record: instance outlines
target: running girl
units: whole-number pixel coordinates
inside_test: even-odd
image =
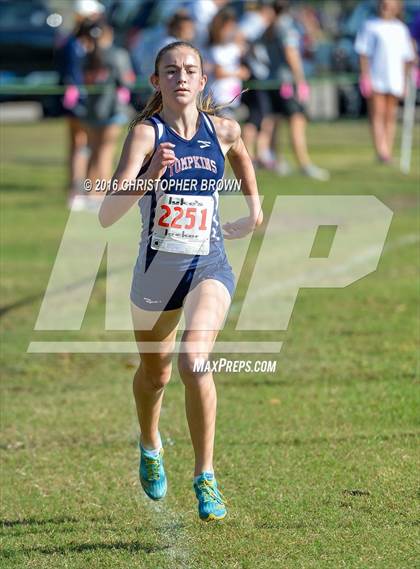
[[[196,48],[186,42],[175,42],[163,48],[157,55],[154,74],[150,77],[155,93],[130,130],[114,177],[120,189],[126,180],[187,180],[193,178],[198,181],[196,191],[148,191],[135,195],[119,190],[107,195],[102,204],[98,217],[105,228],[118,220],[137,201],[141,211],[143,225],[138,258],[135,266],[130,297],[134,331],[140,355],[140,365],[134,376],[133,388],[140,427],[140,482],[147,495],[154,500],[161,500],[167,492],[167,480],[164,468],[162,443],[158,427],[164,389],[170,378],[177,328],[183,312],[186,327],[181,340],[177,367],[185,387],[186,414],[195,455],[194,488],[198,502],[199,517],[203,520],[219,520],[226,516],[226,507],[214,475],[213,458],[216,412],[216,390],[211,372],[196,372],[193,367],[196,360],[209,357],[228,310],[234,290],[234,277],[224,250],[223,238],[233,239],[243,237],[263,222],[256,181],[252,163],[241,139],[239,125],[233,120],[214,116],[214,110],[208,102],[200,99],[206,84],[201,55]],[[249,207],[249,215],[223,226],[224,236],[219,221],[217,191],[200,190],[200,180],[219,180],[223,177],[225,155],[229,159],[236,177],[242,181],[242,189]]]

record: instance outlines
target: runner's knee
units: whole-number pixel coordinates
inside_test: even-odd
[[[170,382],[172,367],[171,361],[168,361],[167,358],[157,358],[152,362],[146,361],[141,363],[135,374],[134,382],[139,382],[145,387],[154,390],[158,390],[163,388]]]
[[[200,378],[206,375],[205,366],[209,359],[209,353],[191,351],[191,352],[180,353],[178,359],[178,367],[181,378],[185,386],[191,381],[193,381],[195,385]]]

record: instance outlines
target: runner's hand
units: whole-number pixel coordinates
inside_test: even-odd
[[[228,222],[222,226],[223,230],[225,231],[224,236],[225,239],[236,239],[241,238],[245,236],[253,231],[257,225],[257,221],[252,217],[245,217],[237,220],[233,222]]]
[[[167,167],[171,165],[176,161],[176,157],[173,149],[175,145],[169,142],[164,142],[159,145],[156,150],[147,171],[148,176],[152,179],[159,179],[163,176],[166,171]]]

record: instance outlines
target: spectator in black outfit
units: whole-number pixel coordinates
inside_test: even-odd
[[[294,153],[302,174],[321,181],[329,180],[329,172],[313,164],[308,153],[306,138],[306,127],[307,123],[305,109],[305,104],[309,98],[309,87],[306,82],[299,47],[299,35],[292,18],[288,13],[288,0],[275,0],[273,7],[272,22],[264,34],[262,40],[267,50],[270,62],[270,79],[279,80],[279,89],[270,91],[272,111],[275,115],[282,115],[287,117],[289,124],[292,144]],[[278,116],[273,124],[274,130],[272,137],[275,152],[278,139],[276,132],[278,121]]]

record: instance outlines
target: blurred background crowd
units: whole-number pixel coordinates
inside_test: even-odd
[[[420,44],[420,5],[419,1],[377,0],[291,0],[230,1],[226,0],[78,0],[72,1],[52,0],[0,0],[0,46],[2,53],[0,69],[0,101],[35,100],[41,104],[45,116],[66,116],[69,135],[69,205],[86,208],[83,197],[77,197],[82,179],[109,179],[112,173],[114,152],[123,126],[146,102],[151,92],[149,81],[157,52],[168,43],[179,40],[193,43],[202,50],[209,87],[217,104],[225,106],[224,112],[242,122],[244,140],[256,167],[267,168],[279,175],[287,175],[291,170],[279,147],[278,127],[282,120],[287,121],[299,173],[323,181],[329,180],[329,171],[312,163],[306,143],[305,129],[308,118],[333,119],[340,117],[358,117],[366,114],[372,89],[368,71],[363,69],[363,58],[371,56],[372,42],[377,42],[381,32],[365,32],[366,23],[376,17],[399,24],[384,31],[385,46],[379,56],[386,59],[391,52],[396,61],[383,64],[397,69],[389,81],[396,84],[405,64],[418,65],[417,48]],[[389,127],[389,148],[374,143],[378,159],[387,162],[391,159],[393,135],[387,121],[387,112],[395,124],[396,107],[405,94],[404,85],[392,94],[391,102],[373,97],[370,111],[374,134],[377,125],[379,139]],[[385,122],[375,124],[375,116],[380,110]]]

